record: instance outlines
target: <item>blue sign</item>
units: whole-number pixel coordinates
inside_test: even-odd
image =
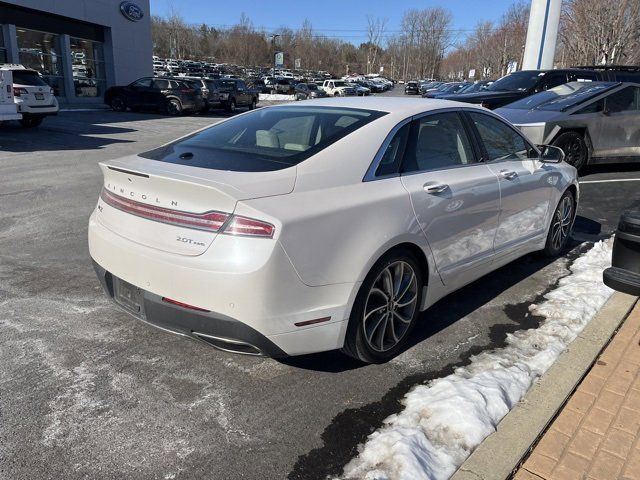
[[[130,1],[124,1],[120,3],[120,10],[124,17],[131,21],[136,22],[140,20],[144,17],[144,13],[142,9],[136,4]]]

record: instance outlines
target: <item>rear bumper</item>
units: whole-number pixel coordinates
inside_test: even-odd
[[[254,329],[234,319],[218,314],[207,312],[200,312],[162,301],[162,297],[141,289],[143,303],[140,311],[133,311],[119,304],[115,300],[114,283],[119,279],[93,261],[94,268],[105,293],[125,312],[144,322],[168,332],[203,341],[221,350],[250,355],[266,355],[272,357],[285,357],[286,353],[266,337]]]
[[[18,112],[26,116],[48,116],[57,115],[59,108],[57,105],[49,106],[38,106],[36,107],[32,106],[28,106],[24,104],[18,104]]]
[[[94,211],[89,223],[89,249],[107,293],[113,298],[113,292],[108,289],[108,278],[114,276],[143,290],[145,313],[144,321],[169,331],[193,337],[197,333],[241,341],[256,346],[263,354],[276,356],[304,354],[342,348],[348,318],[358,285],[345,283],[311,287],[301,281],[279,243],[270,246],[266,241],[223,235],[218,235],[209,248],[199,256],[187,256],[167,253],[130,241],[113,232],[96,219]],[[175,306],[162,301],[162,296],[211,311],[206,313]],[[303,324],[319,318],[330,318],[325,323]]]

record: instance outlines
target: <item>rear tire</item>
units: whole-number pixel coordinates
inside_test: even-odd
[[[254,110],[256,108],[257,104],[257,102],[255,98],[253,98],[250,105],[249,106],[249,110]]]
[[[380,363],[388,361],[402,351],[417,320],[422,300],[423,284],[423,275],[420,263],[409,250],[399,249],[384,255],[372,268],[359,290],[350,317],[342,352],[361,361],[368,363]]]
[[[31,116],[27,116],[29,117],[24,117],[23,119],[19,120],[20,123],[23,128],[34,128],[38,126],[42,123],[43,119],[43,117]]]
[[[235,99],[230,99],[227,104],[226,103],[225,110],[229,113],[235,113],[236,109],[236,104]]]
[[[175,116],[181,115],[183,112],[183,108],[181,103],[178,99],[174,98],[171,98],[167,103],[166,108],[166,112],[168,115]]]
[[[24,129],[25,128],[34,128],[41,124],[44,119],[41,117],[26,117],[21,120],[18,120]]]
[[[588,162],[589,151],[584,136],[576,132],[565,132],[560,135],[554,140],[553,145],[562,149],[565,154],[565,161],[580,171],[585,167]]]
[[[573,226],[576,210],[576,204],[574,196],[570,191],[566,191],[562,196],[554,212],[549,229],[545,246],[542,252],[545,256],[552,257],[558,256],[564,252],[569,240]]]

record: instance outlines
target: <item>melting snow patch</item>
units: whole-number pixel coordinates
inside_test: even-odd
[[[259,94],[259,100],[266,101],[291,101],[295,100],[295,96],[293,95],[277,94],[261,94],[263,93]]]
[[[602,283],[602,271],[610,265],[611,252],[610,243],[600,242],[573,263],[570,274],[559,281],[558,287],[546,295],[541,303],[530,307],[531,313],[546,317],[540,327],[508,334],[505,347],[485,352],[473,357],[469,365],[457,368],[453,374],[412,388],[403,399],[404,410],[387,418],[381,428],[369,436],[356,458],[346,465],[343,475],[344,479],[388,480],[448,479],[458,467],[485,438],[496,430],[497,424],[525,394],[535,380],[549,368],[561,353],[595,315],[613,292]]]

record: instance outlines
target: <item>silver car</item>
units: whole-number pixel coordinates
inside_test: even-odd
[[[560,147],[565,153],[565,160],[579,170],[592,163],[611,163],[629,161],[640,161],[640,84],[624,82],[571,82],[517,101],[495,111],[518,127],[536,144],[550,144]]]

